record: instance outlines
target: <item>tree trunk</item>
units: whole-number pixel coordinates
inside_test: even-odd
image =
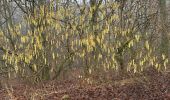
[[[166,4],[166,0],[159,0],[160,14],[161,28],[161,37],[160,52],[161,56],[163,54],[167,57],[168,57],[169,45],[169,39],[167,29],[167,17]],[[162,59],[161,61],[160,59],[161,63],[163,63]]]

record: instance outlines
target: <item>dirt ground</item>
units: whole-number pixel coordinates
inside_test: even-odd
[[[138,77],[129,78],[121,80],[114,80],[113,78],[112,82],[108,82],[108,83],[104,82],[100,82],[92,83],[88,82],[91,80],[84,81],[76,79],[77,80],[71,79],[72,80],[67,79],[60,81],[55,80],[42,83],[35,85],[26,84],[22,83],[19,83],[5,89],[1,88],[0,91],[0,100],[170,100],[170,73],[167,73],[169,72],[163,74],[152,71],[150,71],[145,73],[146,77],[142,77],[138,78]]]

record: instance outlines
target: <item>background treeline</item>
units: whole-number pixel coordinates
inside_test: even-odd
[[[148,67],[153,67],[160,71],[168,70],[169,48],[169,20],[168,18],[169,14],[168,7],[170,4],[168,0],[1,0],[0,3],[0,72],[1,76],[10,78],[15,77],[27,79],[33,82],[38,82],[44,80],[55,79],[59,77],[62,72],[62,75],[75,68],[81,69],[83,76],[96,75],[104,77],[105,73],[111,73],[120,75],[126,72],[135,73],[140,73]]]

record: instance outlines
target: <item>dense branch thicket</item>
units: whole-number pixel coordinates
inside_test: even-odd
[[[168,59],[169,36],[168,33],[168,29],[165,15],[168,16],[163,5],[165,3],[158,0],[109,0],[91,0],[88,2],[85,0],[80,1],[74,0],[68,0],[64,1],[56,0],[50,2],[50,0],[46,2],[42,0],[10,0],[12,1],[5,0],[0,1],[1,21],[0,42],[1,73],[10,76],[8,77],[15,76],[30,79],[36,81],[54,79],[58,77],[62,71],[65,71],[75,67],[83,69],[85,75],[89,75],[100,71],[105,72],[111,71],[115,73],[129,72],[138,73],[149,67],[154,67],[160,71],[166,69],[167,69]],[[19,21],[15,20],[19,17]]]

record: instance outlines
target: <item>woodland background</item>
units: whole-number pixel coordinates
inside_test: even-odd
[[[2,87],[9,87],[12,82],[9,80],[25,81],[32,84],[37,84],[43,82],[53,81],[73,80],[89,84],[100,83],[107,83],[124,84],[127,82],[138,81],[143,82],[148,78],[148,74],[153,77],[159,78],[160,74],[169,81],[166,75],[169,75],[169,68],[170,44],[169,40],[170,36],[169,32],[170,28],[169,24],[170,22],[170,0],[1,0],[0,3],[0,73]]]

